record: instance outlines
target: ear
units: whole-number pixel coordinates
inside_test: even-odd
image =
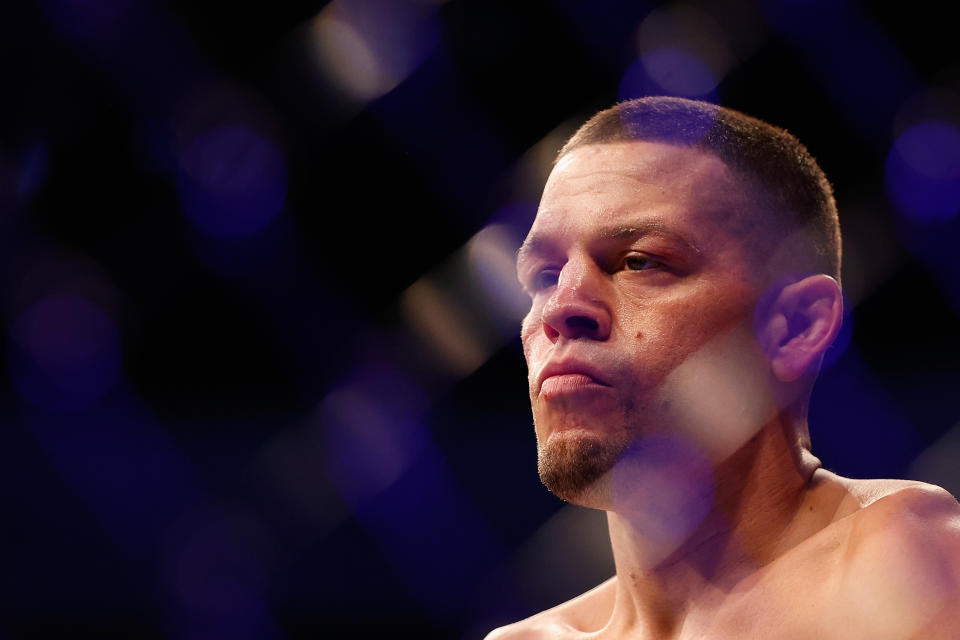
[[[765,316],[758,325],[758,339],[769,357],[773,374],[780,381],[791,382],[799,378],[820,362],[822,355],[837,336],[842,322],[843,304],[840,287],[834,279],[824,274],[817,274],[783,286],[764,307]]]

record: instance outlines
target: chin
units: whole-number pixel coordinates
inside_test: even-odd
[[[603,509],[608,507],[609,475],[629,443],[608,434],[593,433],[582,429],[567,429],[552,434],[543,442],[538,442],[538,469],[541,481],[554,495],[568,502],[582,506]]]

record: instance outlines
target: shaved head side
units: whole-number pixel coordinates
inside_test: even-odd
[[[840,227],[832,187],[809,151],[791,133],[740,112],[713,104],[674,97],[647,97],[620,103],[593,116],[571,137],[559,152],[557,161],[578,147],[633,141],[653,141],[700,149],[716,155],[735,173],[756,196],[755,205],[738,220],[730,222],[744,231],[744,242],[763,260],[769,276],[777,277],[791,273],[825,273],[840,282],[841,254]]]

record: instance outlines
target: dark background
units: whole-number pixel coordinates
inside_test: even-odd
[[[652,92],[704,97],[788,128],[810,148],[834,183],[844,232],[847,323],[820,379],[811,418],[814,449],[829,469],[855,477],[916,477],[957,490],[960,273],[960,146],[955,93],[960,87],[955,25],[938,2],[915,2],[883,9],[846,0],[669,4],[617,1],[378,0],[271,4],[45,0],[0,8],[0,302],[4,334],[0,479],[3,498],[0,637],[37,638],[88,632],[103,638],[308,637],[326,634],[481,637],[487,630],[568,598],[610,575],[610,558],[601,515],[561,505],[539,485],[517,328],[522,305],[511,279],[511,256],[530,221],[552,156],[580,121],[621,98]]]

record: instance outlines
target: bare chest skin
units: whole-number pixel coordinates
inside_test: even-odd
[[[709,590],[700,603],[690,608],[674,628],[657,631],[644,630],[644,625],[617,624],[625,619],[617,610],[617,576],[571,601],[504,629],[504,635],[493,634],[490,638],[555,638],[578,639],[630,638],[688,640],[708,638],[712,640],[735,639],[895,639],[952,637],[936,632],[938,613],[953,606],[915,583],[909,574],[915,559],[905,555],[899,569],[896,561],[876,575],[862,565],[863,523],[891,505],[898,490],[918,484],[905,481],[855,481],[839,479],[851,493],[839,504],[832,522],[767,565],[752,572],[729,588]],[[930,574],[931,566],[921,568],[922,573]]]
[[[844,634],[850,628],[827,623],[837,620],[839,613],[834,605],[835,575],[842,556],[842,543],[849,525],[838,523],[772,564],[760,570],[727,592],[719,590],[709,596],[709,610],[688,612],[680,628],[661,636],[643,634],[609,625],[616,600],[617,578],[613,578],[583,597],[550,611],[529,628],[530,634],[515,637],[578,639],[639,638],[658,637],[686,640],[709,638],[713,640],[754,638],[817,639],[857,637]]]

